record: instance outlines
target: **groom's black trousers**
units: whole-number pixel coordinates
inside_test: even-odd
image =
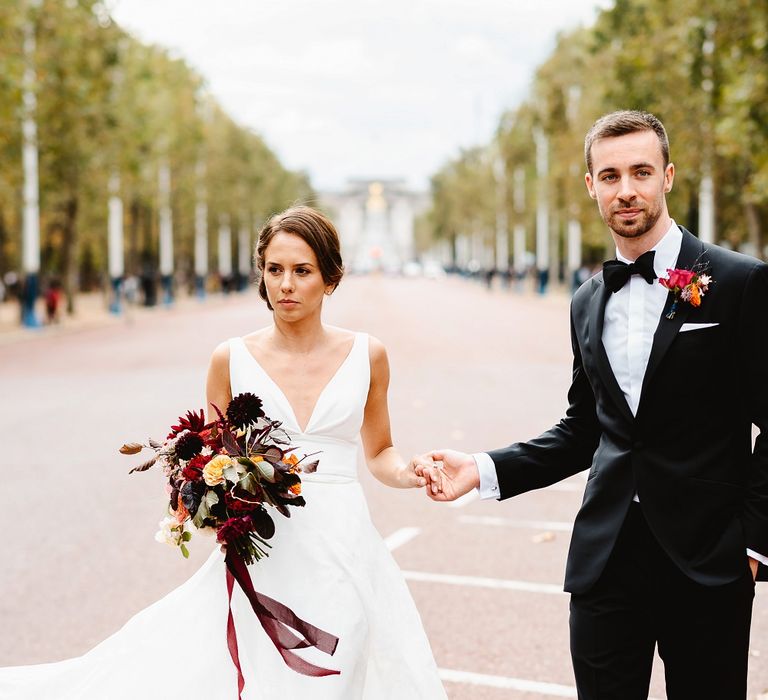
[[[680,571],[661,548],[649,529],[638,503],[633,502],[612,554],[598,582],[586,593],[572,595],[570,609],[571,649],[579,700],[647,700],[655,645],[664,663],[668,700],[743,700],[746,696],[747,659],[754,586],[745,550],[744,575],[736,581],[723,586],[709,587],[696,583]]]

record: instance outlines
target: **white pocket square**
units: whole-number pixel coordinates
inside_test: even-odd
[[[680,327],[679,332],[684,332],[703,329],[708,328],[715,327],[721,325],[717,322],[710,323],[685,323]]]

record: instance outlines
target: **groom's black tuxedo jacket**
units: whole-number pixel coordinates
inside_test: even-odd
[[[685,229],[676,268],[706,267],[713,280],[698,309],[681,302],[672,320],[665,317],[672,302],[672,293],[656,328],[637,413],[633,416],[609,364],[602,340],[604,312],[609,295],[600,272],[579,288],[571,303],[571,331],[574,360],[567,415],[554,427],[534,440],[490,452],[498,474],[501,498],[544,487],[590,467],[583,502],[574,524],[565,582],[567,592],[586,592],[598,579],[613,548],[635,492],[639,497],[643,513],[658,542],[684,573],[704,585],[726,584],[743,575],[747,566],[746,547],[768,556],[768,265],[749,257],[704,244]],[[684,323],[712,323],[718,325],[679,332]],[[753,424],[761,431],[752,450]]]

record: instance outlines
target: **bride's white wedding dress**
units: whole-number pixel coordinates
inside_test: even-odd
[[[300,675],[288,668],[262,628],[240,588],[235,584],[232,605],[244,682],[243,700],[436,700],[446,698],[420,618],[402,576],[371,520],[357,474],[361,448],[359,434],[370,381],[367,335],[358,333],[348,356],[320,395],[307,426],[302,431],[283,392],[260,366],[240,338],[229,340],[231,395],[249,391],[261,397],[268,417],[282,422],[299,455],[321,451],[318,472],[302,476],[306,507],[291,509],[291,519],[275,516],[277,527],[269,557],[248,567],[255,589],[289,606],[301,618],[340,639],[334,657],[310,648],[296,652],[319,666],[340,670],[341,674],[317,678]],[[7,700],[157,700],[176,697],[191,700],[237,700],[237,674],[227,647],[227,590],[223,555],[217,550],[187,582],[132,618],[124,627],[83,656],[56,663],[0,669],[0,698]]]

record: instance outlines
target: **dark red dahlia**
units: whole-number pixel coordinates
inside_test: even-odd
[[[196,433],[200,432],[206,427],[203,408],[199,413],[192,411],[188,411],[185,416],[179,417],[179,425],[173,425],[167,439],[175,437],[186,430]]]
[[[201,468],[193,467],[190,462],[182,471],[182,476],[184,480],[189,481],[197,481],[201,479],[203,473]]]
[[[239,394],[232,399],[227,409],[227,418],[232,425],[239,428],[244,428],[253,423],[266,414],[262,409],[262,401],[256,396],[249,392]]]
[[[253,530],[253,522],[250,517],[246,516],[229,518],[217,529],[217,541],[220,543],[231,544],[245,536]]]
[[[225,495],[225,501],[227,509],[232,512],[239,513],[249,513],[261,505],[261,500],[253,500],[256,498],[248,494],[248,498],[235,498],[231,493],[227,492]]]
[[[207,463],[211,461],[214,455],[210,454],[211,455],[198,455],[189,460],[189,466],[201,470],[204,468]]]
[[[203,441],[199,434],[195,432],[184,432],[178,439],[175,446],[176,455],[183,460],[190,460],[200,453],[204,445]]]

